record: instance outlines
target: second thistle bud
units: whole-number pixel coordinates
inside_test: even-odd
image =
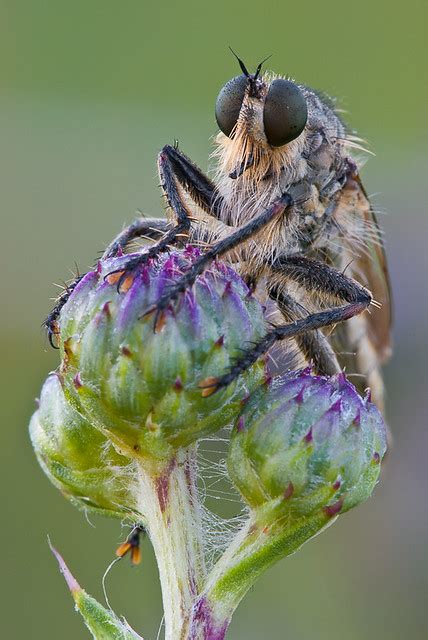
[[[310,515],[322,510],[328,518],[341,513],[362,502],[370,496],[378,479],[381,461],[386,449],[386,432],[381,414],[369,400],[360,397],[351,383],[342,374],[332,378],[313,376],[309,371],[302,371],[261,387],[253,394],[245,405],[233,432],[228,466],[231,478],[250,507],[258,509],[270,502],[278,514],[286,512],[297,517]]]

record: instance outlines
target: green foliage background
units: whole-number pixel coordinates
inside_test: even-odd
[[[57,365],[57,354],[49,349],[40,326],[56,289],[50,284],[68,278],[75,261],[84,271],[114,233],[140,209],[152,216],[161,213],[155,161],[160,146],[177,138],[184,151],[206,168],[211,135],[215,133],[213,106],[218,90],[238,69],[226,46],[231,44],[250,66],[273,52],[269,66],[338,97],[352,124],[376,152],[364,171],[365,182],[383,216],[395,295],[396,314],[395,357],[387,369],[388,414],[396,442],[373,500],[346,516],[326,534],[268,573],[240,607],[231,628],[231,638],[251,640],[259,637],[330,640],[426,638],[427,551],[428,511],[426,502],[428,437],[425,380],[427,295],[425,277],[427,262],[426,169],[427,118],[426,45],[427,4],[423,1],[391,2],[327,2],[183,1],[179,3],[99,0],[0,0],[0,175],[2,207],[0,352],[2,361],[1,441],[2,569],[1,574],[2,638],[87,638],[46,544],[47,533],[63,553],[81,584],[101,599],[101,578],[117,543],[125,534],[117,523],[94,519],[95,529],[50,486],[37,465],[28,442],[27,425],[44,377]],[[156,637],[161,611],[156,569],[148,541],[144,543],[142,567],[132,570],[125,561],[116,566],[107,581],[111,602],[148,639]]]

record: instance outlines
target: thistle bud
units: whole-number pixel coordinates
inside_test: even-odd
[[[86,510],[99,512],[124,519],[128,517],[134,523],[137,517],[131,515],[135,507],[132,488],[133,484],[133,473],[132,462],[117,453],[113,446],[102,433],[90,425],[65,399],[60,381],[57,375],[50,375],[42,388],[39,407],[33,415],[30,424],[30,435],[39,463],[53,484],[71,501],[77,506]]]
[[[323,511],[327,519],[344,512],[362,502],[371,495],[379,475],[381,461],[386,449],[386,432],[382,416],[368,398],[362,399],[343,374],[330,378],[315,376],[305,370],[287,376],[269,385],[264,385],[254,392],[244,406],[233,431],[228,463],[229,474],[245,500],[253,509],[270,504],[277,515],[287,513],[293,516],[308,516]]]
[[[190,247],[183,251],[176,251],[148,263],[124,278],[119,288],[117,280],[135,254],[129,254],[102,261],[96,271],[89,272],[74,289],[60,316],[61,373],[67,400],[77,404],[85,417],[106,435],[127,455],[143,458],[167,458],[178,448],[187,446],[202,436],[213,432],[233,422],[239,410],[240,400],[260,382],[263,366],[258,364],[220,393],[209,395],[198,386],[200,382],[224,374],[245,343],[261,338],[265,331],[262,309],[237,274],[223,263],[214,264],[196,282],[192,289],[181,294],[173,306],[156,317],[156,305],[162,295],[192,264],[199,254],[198,250]]]

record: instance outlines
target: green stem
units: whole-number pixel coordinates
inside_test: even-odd
[[[188,637],[189,620],[192,609],[205,580],[206,572],[204,560],[202,540],[201,510],[196,491],[195,447],[191,447],[187,450],[181,451],[172,459],[149,469],[142,462],[139,467],[139,509],[145,519],[157,561],[162,591],[165,627],[165,640],[177,640]]]
[[[322,511],[308,517],[302,517],[296,520],[284,515],[274,520],[266,516],[266,509],[253,510],[247,522],[237,535],[213,569],[207,579],[204,596],[209,603],[217,626],[228,624],[236,608],[244,596],[264,571],[276,562],[294,552],[333,521]],[[276,509],[276,505],[268,507],[272,514]],[[268,527],[265,522],[271,522]]]

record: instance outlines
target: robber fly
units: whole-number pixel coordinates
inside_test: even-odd
[[[144,263],[183,241],[202,244],[205,248],[200,257],[162,296],[155,309],[155,330],[161,330],[169,309],[218,256],[230,261],[262,301],[272,306],[272,327],[260,342],[251,346],[225,375],[202,383],[203,394],[207,395],[228,384],[276,344],[291,345],[301,361],[311,363],[316,373],[330,375],[345,369],[361,390],[370,387],[375,401],[382,408],[383,392],[380,366],[390,354],[390,291],[384,250],[379,226],[360,178],[357,164],[352,154],[359,146],[357,139],[350,135],[329,101],[313,90],[290,79],[262,71],[262,62],[252,74],[236,55],[242,73],[227,82],[218,95],[215,112],[219,128],[214,155],[216,166],[214,180],[209,179],[177,146],[164,146],[158,158],[160,182],[168,207],[168,219],[138,219],[121,233],[106,250],[104,257],[110,257],[125,249],[129,242],[140,236],[156,240],[143,254],[129,259],[125,270],[108,276],[121,288]],[[65,294],[48,318],[48,330],[53,334]]]

